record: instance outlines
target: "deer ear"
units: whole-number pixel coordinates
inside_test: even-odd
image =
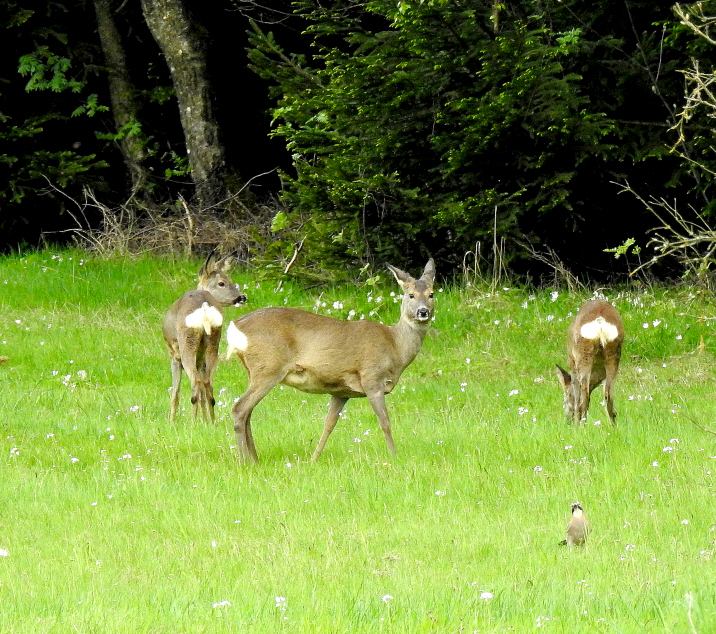
[[[402,289],[406,283],[413,279],[409,274],[387,263],[387,268],[392,272]]]
[[[435,267],[434,261],[431,257],[426,265],[423,273],[421,277],[422,280],[431,285],[433,284],[435,277],[436,272]]]
[[[205,277],[209,275],[212,271],[214,267],[213,261],[216,255],[216,247],[209,253],[199,272],[199,277]]]
[[[231,269],[233,265],[235,258],[233,253],[227,256],[220,261],[217,265],[223,273],[228,273]]]
[[[565,370],[556,364],[557,377],[563,389],[565,392],[570,385],[572,380],[570,374]]]

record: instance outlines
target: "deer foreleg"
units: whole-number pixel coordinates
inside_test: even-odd
[[[392,435],[390,423],[387,408],[385,401],[385,393],[381,390],[370,395],[366,395],[377,417],[384,434],[388,449],[391,454],[395,455],[396,451]]]
[[[579,389],[577,405],[575,409],[575,423],[578,423],[585,419],[590,403],[590,395],[589,376],[586,377],[588,378],[580,377],[579,384]]]

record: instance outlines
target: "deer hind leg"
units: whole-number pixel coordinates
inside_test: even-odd
[[[261,380],[256,380],[250,375],[248,388],[232,408],[232,415],[236,434],[239,459],[243,462],[251,461],[258,462],[258,458],[251,430],[251,415],[254,408],[268,393],[272,388],[282,380],[285,373],[279,377],[265,377]]]
[[[604,391],[605,407],[608,415],[612,423],[616,424],[616,412],[614,408],[613,397],[613,387],[617,374],[619,362],[619,358],[608,358],[605,360],[606,376],[604,383]]]
[[[177,411],[178,410],[180,386],[182,373],[182,365],[178,350],[174,350],[170,349],[171,361],[172,387],[170,405],[170,421],[172,424],[175,420]]]
[[[258,458],[256,449],[252,433],[251,424],[251,411],[246,420],[246,445],[248,450],[248,454],[254,462],[258,462]]]
[[[209,420],[214,421],[214,416],[213,407],[211,406],[210,395],[213,400],[213,395],[210,394],[210,387],[207,381],[207,368],[206,359],[204,359],[199,363],[198,370],[198,404],[201,410],[201,415],[204,420]]]
[[[201,371],[198,368],[189,366],[189,368],[185,363],[184,368],[190,378],[192,393],[191,399],[192,407],[192,415],[193,419],[197,418],[199,414],[199,408],[203,406],[204,397],[203,390],[203,383]]]
[[[215,423],[215,400],[213,392],[213,379],[218,359],[218,349],[220,334],[220,330],[213,332],[206,348],[202,370],[202,379],[203,397],[202,406],[205,417]]]
[[[329,407],[329,410],[324,422],[324,427],[322,435],[316,448],[312,456],[311,461],[314,462],[318,459],[322,452],[328,439],[334,428],[338,420],[340,413],[349,399],[336,396],[332,396]]]
[[[381,390],[366,395],[379,421],[380,426],[383,431],[389,452],[395,456],[396,451],[392,434],[387,408],[385,401],[385,393]]]
[[[198,330],[190,329],[180,338],[178,344],[183,368],[189,378],[191,384],[192,394],[191,401],[193,418],[197,417],[199,404],[201,403],[203,394],[202,385],[202,376],[198,364],[203,363],[203,352],[200,352],[201,339],[201,335]]]

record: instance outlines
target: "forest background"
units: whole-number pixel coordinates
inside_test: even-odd
[[[203,251],[219,242],[267,273],[334,281],[389,261],[404,267],[419,267],[430,254],[444,275],[468,267],[506,267],[532,281],[561,267],[595,279],[611,279],[666,253],[682,253],[680,269],[658,268],[658,274],[709,274],[714,243],[709,224],[714,212],[713,100],[710,85],[716,53],[710,31],[716,2],[683,5],[649,0],[454,0],[288,1],[103,0],[0,0],[3,54],[0,60],[0,242],[4,251],[76,238],[98,251]],[[606,250],[629,244],[627,265]]]

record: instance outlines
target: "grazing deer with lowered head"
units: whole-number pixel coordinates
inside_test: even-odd
[[[564,392],[563,407],[566,415],[576,423],[584,419],[589,407],[591,392],[603,381],[606,410],[613,424],[616,416],[613,403],[613,386],[617,375],[624,336],[623,322],[616,308],[606,301],[590,300],[583,304],[569,328],[567,342],[569,373],[557,365],[557,374]]]
[[[163,334],[171,359],[172,383],[170,421],[175,421],[178,405],[182,367],[190,379],[192,391],[193,417],[196,418],[199,405],[205,418],[209,417],[214,421],[213,377],[218,359],[218,350],[223,320],[223,306],[238,305],[246,301],[246,296],[235,287],[228,274],[233,258],[229,256],[217,260],[213,250],[200,270],[197,289],[187,292],[172,304],[165,316],[163,323]]]
[[[430,259],[420,279],[415,279],[405,272],[388,265],[403,291],[400,320],[394,326],[387,326],[368,320],[344,321],[293,308],[271,307],[256,310],[231,323],[227,329],[228,357],[236,353],[248,371],[249,387],[234,406],[232,412],[237,437],[239,456],[242,461],[258,460],[251,429],[251,415],[254,408],[275,385],[284,384],[308,393],[331,394],[331,399],[321,438],[312,457],[313,462],[318,459],[347,401],[351,398],[367,397],[384,433],[389,452],[396,453],[384,396],[394,389],[402,373],[418,354],[431,323],[434,309],[433,285],[435,274],[434,261]]]

